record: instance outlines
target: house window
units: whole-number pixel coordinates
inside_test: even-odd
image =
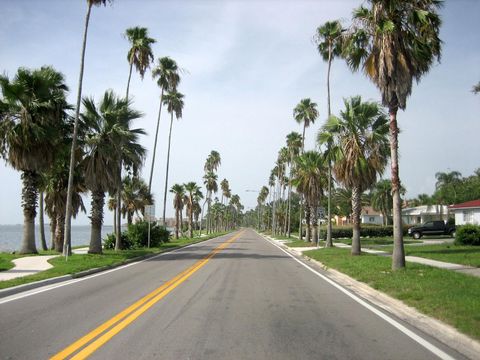
[[[463,219],[464,223],[469,224],[473,223],[473,211],[469,210],[471,211],[463,211]]]
[[[373,223],[374,221],[375,223],[375,218],[373,217],[369,217],[369,222]]]

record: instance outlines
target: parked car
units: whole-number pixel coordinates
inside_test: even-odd
[[[453,237],[455,236],[455,229],[456,231],[455,225],[447,225],[444,221],[428,221],[423,224],[418,226],[414,226],[408,229],[408,234],[415,239],[419,239],[425,235],[449,235]]]

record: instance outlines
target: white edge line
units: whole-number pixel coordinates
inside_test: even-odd
[[[80,278],[65,281],[58,284],[46,285],[37,289],[30,290],[17,294],[8,296],[0,300],[0,305],[13,301],[17,300],[38,294],[58,288],[94,278],[100,276],[108,274],[115,271],[122,270],[130,266],[136,265],[149,260],[154,259],[158,257],[165,256],[190,247],[205,243],[205,242],[216,239],[226,235],[222,235],[217,237],[185,246],[181,248],[170,251],[160,253],[160,254],[138,261],[116,267],[116,268],[100,272]]]
[[[272,241],[270,241],[262,236],[261,237],[265,240],[279,249],[288,255],[294,260],[345,294],[384,320],[428,350],[440,358],[446,360],[454,360],[454,358],[445,352],[410,330],[400,323],[374,307],[359,297],[348,291],[340,285],[335,282],[304,263]]]

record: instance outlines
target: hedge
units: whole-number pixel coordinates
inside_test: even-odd
[[[393,226],[373,226],[360,226],[360,237],[393,237]],[[352,226],[343,226],[341,227],[332,227],[332,238],[352,238],[353,234],[353,230]],[[403,226],[403,234],[404,236],[408,235],[408,228],[411,226]],[[326,227],[321,227],[323,238],[326,239]]]
[[[129,225],[129,226],[127,231],[122,232],[122,249],[126,249],[147,247],[148,243],[148,223],[143,221]],[[155,223],[151,223],[150,230],[150,247],[158,247],[163,243],[169,241],[170,232],[164,227],[160,226]],[[104,242],[104,249],[114,249],[115,245],[115,234],[108,234]]]
[[[457,226],[456,228],[455,245],[471,245],[480,246],[480,225],[472,225],[470,224],[468,225]]]

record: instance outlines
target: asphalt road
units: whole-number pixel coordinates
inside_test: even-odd
[[[416,341],[288,255],[250,230],[245,230],[233,238],[229,235],[211,240],[113,271],[66,283],[61,286],[28,296],[0,299],[0,359],[46,359],[58,354],[57,358],[89,356],[93,359],[371,359],[437,359],[437,355],[462,359],[460,355],[404,324],[409,330],[417,333],[421,339]],[[436,355],[425,347],[430,346],[439,351]],[[85,344],[77,342],[86,335]]]

